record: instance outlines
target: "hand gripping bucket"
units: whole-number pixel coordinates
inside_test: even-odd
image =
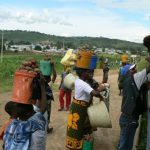
[[[48,76],[52,75],[51,74],[51,65],[49,61],[42,60],[41,62],[40,60],[40,69],[43,75]]]
[[[31,104],[30,98],[32,93],[32,83],[33,79],[36,75],[32,73],[24,72],[16,71],[14,77],[13,85],[12,100],[19,103],[30,104]]]
[[[90,64],[89,69],[96,69],[97,63],[97,56],[96,55],[92,55],[90,60]]]
[[[85,69],[89,69],[90,61],[92,55],[90,51],[82,50],[78,52],[77,57],[76,67],[82,68]]]

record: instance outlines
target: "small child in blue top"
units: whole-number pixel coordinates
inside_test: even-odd
[[[45,150],[46,148],[46,130],[47,124],[45,115],[46,107],[46,99],[44,77],[41,76],[40,78],[41,94],[41,100],[39,100],[37,101],[37,105],[39,108],[39,112],[35,112],[32,104],[27,104],[17,103],[16,109],[18,118],[12,120],[12,122],[8,127],[5,133],[4,134],[3,140],[4,144],[4,150]]]

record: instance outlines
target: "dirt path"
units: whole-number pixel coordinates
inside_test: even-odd
[[[95,132],[94,133],[95,140],[94,141],[94,150],[116,150],[119,134],[119,126],[118,121],[120,113],[121,97],[117,94],[119,93],[117,85],[117,74],[114,70],[109,73],[109,80],[111,93],[110,94],[110,113],[112,124],[112,128],[110,129],[104,129],[100,128]],[[64,144],[65,146],[65,138],[66,128],[67,116],[68,112],[59,112],[57,111],[59,107],[58,95],[58,91],[56,91],[55,93],[54,91],[55,100],[52,104],[51,124],[54,128],[54,129],[53,133],[47,135],[47,150],[66,150]],[[11,94],[11,92],[7,93],[1,93],[0,96],[0,125],[2,125],[3,121],[8,117],[6,113],[4,111],[4,106],[6,102],[10,100]],[[96,70],[94,79],[95,78],[97,81],[101,82],[102,78],[102,71],[100,70]],[[56,84],[60,83],[59,82],[59,79],[58,77]],[[1,142],[0,145],[1,147]]]

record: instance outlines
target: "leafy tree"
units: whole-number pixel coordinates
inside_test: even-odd
[[[41,46],[37,45],[36,45],[34,49],[40,51],[42,50]]]

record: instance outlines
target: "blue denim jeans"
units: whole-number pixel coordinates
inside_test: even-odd
[[[138,126],[138,116],[137,118],[130,116],[126,116],[128,115],[121,114],[119,122],[120,126],[120,137],[118,146],[118,150],[132,150],[134,138],[136,130]]]

